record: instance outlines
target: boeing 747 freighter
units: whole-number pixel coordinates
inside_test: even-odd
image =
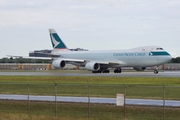
[[[52,66],[55,68],[61,68],[65,67],[66,64],[71,64],[84,67],[88,70],[92,71],[92,73],[109,73],[109,69],[107,68],[115,68],[114,73],[121,73],[121,67],[132,67],[136,70],[142,71],[146,69],[146,67],[156,66],[164,64],[168,62],[172,59],[171,55],[161,47],[157,46],[147,46],[124,50],[120,50],[90,51],[70,51],[64,43],[60,38],[54,29],[49,29],[50,36],[52,44],[52,45],[54,49],[51,54],[56,56],[57,57],[53,57]],[[156,68],[154,71],[155,75],[156,73],[157,75],[158,71]]]
[[[65,67],[66,64],[72,64],[78,66],[84,67],[88,70],[92,71],[92,73],[110,73],[109,68],[114,68],[114,73],[121,73],[121,67],[132,67],[136,70],[141,71],[145,70],[147,67],[158,66],[164,64],[168,62],[172,59],[171,55],[161,47],[157,46],[148,46],[140,47],[124,50],[111,50],[91,51],[70,51],[63,41],[61,39],[54,29],[49,29],[50,36],[53,48],[53,51],[49,54],[47,55],[50,56],[46,58],[42,57],[35,57],[32,59],[52,59],[52,66],[59,69]],[[156,74],[158,73],[158,69],[155,69],[154,72]],[[13,57],[21,57],[19,56],[10,56]],[[33,57],[29,57],[27,58],[31,58]]]

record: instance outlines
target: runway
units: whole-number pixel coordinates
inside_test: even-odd
[[[114,73],[94,73],[96,74],[88,73],[67,73],[55,72],[51,72],[45,71],[43,72],[0,72],[0,76],[107,76],[124,77],[173,77],[180,78],[180,71],[170,71],[160,72],[157,74],[152,73],[154,72],[130,72]]]
[[[163,106],[163,100],[159,100],[143,99],[126,99],[126,105],[141,105],[158,106]],[[57,96],[57,101],[60,102],[75,102],[88,103],[88,97],[77,97],[61,96]],[[90,99],[90,103],[94,103],[107,104],[116,104],[116,98],[103,98],[91,97]],[[4,94],[0,94],[0,99],[7,100],[28,100],[28,95],[18,95]],[[34,101],[55,101],[55,96],[38,96],[30,95],[29,98],[29,100]],[[165,100],[165,106],[178,107],[180,107],[180,101],[172,100]]]

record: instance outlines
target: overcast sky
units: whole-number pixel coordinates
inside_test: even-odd
[[[28,56],[30,51],[45,49],[52,49],[48,29],[53,28],[57,31],[61,38],[69,48],[83,48],[91,50],[102,50],[125,49],[143,46],[157,45],[162,47],[170,53],[173,57],[180,56],[180,0],[0,0],[0,58],[5,57],[8,55],[19,55]]]

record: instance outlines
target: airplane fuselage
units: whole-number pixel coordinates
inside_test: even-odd
[[[169,61],[171,58],[171,56],[166,51],[162,50],[151,50],[151,51],[138,48],[134,49],[124,50],[118,50],[100,51],[64,51],[60,53],[60,59],[66,58],[77,59],[83,59],[87,61],[97,61],[108,62],[112,61],[113,62],[117,62],[121,61],[120,64],[116,65],[106,65],[104,66],[111,67],[144,67],[155,66],[163,64],[169,62]],[[83,64],[79,64],[82,66],[83,66]],[[56,54],[58,54],[57,51]],[[122,63],[123,62],[125,63]]]

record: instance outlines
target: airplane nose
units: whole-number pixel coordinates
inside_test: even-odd
[[[172,58],[172,57],[170,54],[169,59],[170,62]]]
[[[169,57],[168,55],[167,60],[168,62],[171,61],[172,57],[169,53]]]
[[[164,64],[165,63],[167,63],[171,61],[172,57],[168,52],[165,53],[167,54],[161,57],[160,56],[158,57],[157,58],[158,61]]]

